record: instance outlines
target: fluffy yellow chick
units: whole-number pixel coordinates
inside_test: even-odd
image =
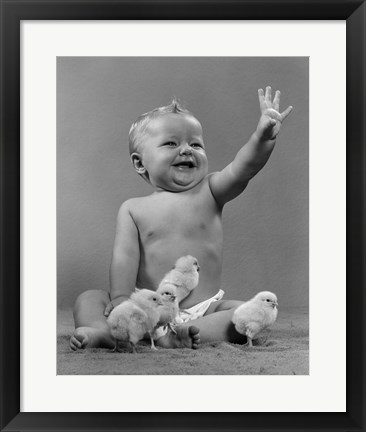
[[[149,334],[151,343],[151,350],[157,350],[154,343],[153,336],[155,329],[160,318],[160,311],[159,309],[163,304],[160,294],[154,291],[146,289],[137,289],[136,287],[136,291],[130,296],[131,301],[133,301],[146,313],[148,318],[146,323],[147,327],[147,333]]]
[[[156,327],[167,326],[175,333],[176,333],[171,323],[173,322],[177,315],[179,311],[179,307],[177,297],[177,290],[176,286],[166,283],[161,283],[156,291],[161,295],[163,305],[159,307],[160,315],[159,321]]]
[[[130,298],[114,308],[107,319],[108,324],[112,335],[115,339],[115,347],[114,351],[119,351],[119,341],[129,342],[132,347],[132,351],[136,353],[135,345],[148,333],[151,341],[151,349],[156,350],[152,336],[154,330],[159,320],[160,316],[159,307],[163,305],[160,294],[150,290],[142,289],[132,294]]]
[[[260,332],[274,323],[277,317],[278,310],[277,308],[278,304],[276,295],[273,293],[268,291],[264,291],[257,294],[255,297],[239,306],[234,312],[232,320],[236,330],[247,337],[247,345],[252,347],[252,339]]]
[[[162,287],[172,286],[176,286],[176,293],[178,304],[185,298],[188,296],[191,291],[197,287],[199,280],[199,264],[197,258],[190,255],[179,257],[172,270],[167,273],[164,277],[159,286],[158,290]]]

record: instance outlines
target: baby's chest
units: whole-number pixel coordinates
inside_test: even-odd
[[[157,203],[151,207],[140,217],[138,227],[141,238],[144,239],[164,237],[170,235],[175,235],[191,237],[192,236],[201,236],[210,232],[213,228],[219,224],[221,219],[217,211],[206,204],[193,199],[189,200],[176,200],[172,199]]]

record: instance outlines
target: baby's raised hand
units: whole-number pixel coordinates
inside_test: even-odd
[[[257,135],[260,140],[274,140],[277,136],[280,130],[282,123],[288,115],[289,115],[293,108],[294,107],[290,106],[286,110],[281,113],[279,112],[280,96],[280,91],[276,91],[274,98],[272,102],[272,91],[270,85],[266,88],[265,95],[263,89],[259,89],[258,92],[261,114],[261,115],[256,131]]]

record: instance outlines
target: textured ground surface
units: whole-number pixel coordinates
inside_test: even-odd
[[[109,375],[113,374],[130,375],[134,374],[145,375],[155,374],[168,375],[242,375],[303,375],[309,373],[309,332],[308,311],[304,309],[280,311],[277,321],[271,330],[262,334],[256,346],[249,348],[239,345],[222,342],[204,344],[199,350],[183,349],[168,350],[160,348],[158,352],[151,352],[148,345],[141,343],[137,347],[138,354],[134,355],[127,352],[113,353],[106,349],[88,349],[76,352],[71,351],[69,347],[69,338],[73,330],[73,323],[71,311],[58,311],[58,340],[57,371],[58,375]]]

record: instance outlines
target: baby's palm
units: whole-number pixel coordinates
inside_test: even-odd
[[[261,112],[261,116],[257,128],[257,133],[260,138],[266,140],[271,140],[275,139],[279,132],[281,127],[282,123],[292,110],[292,106],[289,106],[286,110],[281,113],[279,112],[280,96],[280,92],[276,91],[273,101],[272,102],[271,87],[266,87],[266,91],[264,95],[263,89],[259,89],[258,92],[260,106]]]

